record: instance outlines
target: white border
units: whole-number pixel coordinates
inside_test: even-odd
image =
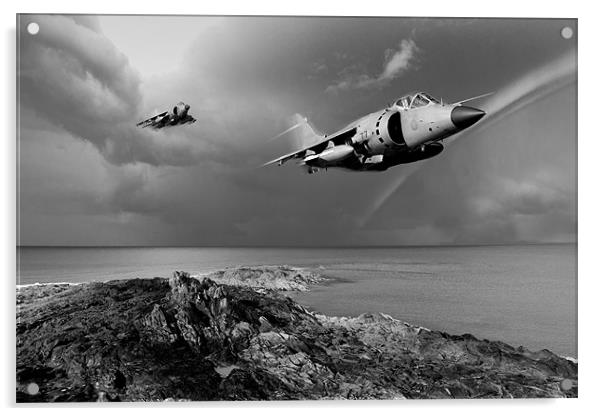
[[[15,14],[19,12],[141,14],[224,14],[353,15],[446,16],[532,17],[578,18],[579,54],[579,146],[578,150],[579,206],[579,400],[465,401],[359,402],[348,403],[332,402],[259,403],[243,404],[211,403],[167,409],[175,405],[130,405],[125,408],[110,405],[111,412],[129,412],[129,406],[151,414],[188,411],[197,413],[205,411],[222,413],[269,414],[303,415],[339,411],[361,414],[371,411],[382,413],[418,412],[428,414],[475,414],[540,413],[565,415],[569,412],[588,412],[597,407],[600,361],[599,297],[601,276],[594,262],[598,254],[601,209],[597,196],[600,192],[600,175],[596,167],[600,164],[602,136],[596,126],[601,118],[600,92],[600,22],[602,17],[595,7],[564,1],[528,2],[524,0],[505,0],[497,3],[469,0],[458,1],[432,0],[425,2],[404,0],[355,3],[347,1],[306,0],[302,2],[282,2],[257,0],[246,2],[237,0],[211,3],[192,1],[143,1],[106,0],[91,3],[72,0],[25,0],[17,2],[3,2],[2,11],[4,59],[1,68],[4,85],[1,116],[5,133],[2,140],[2,184],[4,199],[1,205],[3,223],[2,260],[5,270],[3,278],[5,284],[3,305],[5,336],[2,344],[2,405],[12,407],[8,412],[47,413],[81,412],[84,405],[15,409],[14,404],[14,320],[16,168],[15,121]],[[85,410],[94,414],[105,414],[104,406]]]

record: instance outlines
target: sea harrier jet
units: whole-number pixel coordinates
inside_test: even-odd
[[[358,171],[383,171],[393,166],[422,160],[436,156],[443,151],[442,140],[472,126],[484,116],[485,112],[479,109],[463,105],[463,103],[492,94],[485,94],[451,104],[445,103],[424,92],[418,92],[403,96],[385,108],[354,121],[336,133],[320,137],[314,133],[314,144],[285,155],[264,164],[264,166],[276,163],[281,165],[292,159],[301,159],[300,165],[307,166],[307,173],[314,173],[321,169],[335,167]]]
[[[164,127],[194,123],[196,119],[188,114],[188,110],[190,109],[190,105],[180,102],[175,106],[174,106],[172,111],[167,111],[135,124],[139,127],[143,128],[150,127],[156,129],[164,128]]]

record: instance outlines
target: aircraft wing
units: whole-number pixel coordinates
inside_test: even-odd
[[[168,112],[166,111],[136,124],[136,126],[143,128],[151,126],[153,126],[153,127],[163,120],[167,115],[168,117]]]
[[[315,152],[316,155],[324,151],[328,145],[328,142],[332,141],[334,145],[344,144],[347,140],[355,136],[358,128],[354,127],[352,128],[344,129],[320,139],[320,141],[311,145],[287,154],[263,164],[263,166],[267,166],[276,163],[282,164],[292,159],[305,157],[306,153],[309,151]]]

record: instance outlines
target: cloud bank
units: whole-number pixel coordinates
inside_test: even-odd
[[[122,16],[124,27],[137,27],[138,33],[103,34],[104,20],[86,16],[20,16],[20,141],[19,146],[20,242],[26,244],[245,245],[366,245],[470,242],[569,241],[575,237],[575,122],[571,105],[574,85],[538,101],[529,96],[519,102],[504,101],[495,107],[521,110],[459,140],[425,165],[402,165],[381,173],[358,173],[335,170],[310,177],[291,163],[284,167],[258,168],[263,163],[315,139],[300,113],[317,126],[316,133],[336,131],[356,118],[380,108],[398,93],[421,88],[451,99],[497,90],[572,47],[571,41],[540,36],[544,29],[557,34],[554,26],[568,23],[551,21],[531,22],[504,20],[490,38],[492,21],[478,21],[450,28],[433,25],[430,19],[420,23],[397,19],[197,17],[194,35],[186,39],[181,60],[162,73],[153,64],[164,57],[156,51],[170,46],[171,36],[157,49],[149,48],[148,33],[137,24],[138,16]],[[160,131],[136,129],[135,122],[182,99],[190,104],[197,124]],[[357,65],[348,67],[348,94],[327,94],[324,89],[352,58]],[[168,28],[182,24],[179,16],[149,17],[168,36]],[[31,17],[40,22],[41,32],[33,37],[23,30]],[[383,207],[361,228],[363,215],[381,200]],[[134,62],[119,51],[137,47],[144,53]],[[389,185],[406,176],[397,192]],[[414,26],[418,27],[420,51],[414,41]],[[269,142],[296,123],[301,126]],[[399,46],[384,54],[387,45]],[[420,57],[420,72],[414,70]],[[418,168],[421,174],[407,175]]]
[[[362,72],[363,67],[356,65],[345,67],[339,74],[339,79],[333,84],[328,86],[326,91],[330,93],[335,93],[341,91],[356,89],[373,88],[381,88],[389,84],[395,79],[400,77],[408,70],[412,68],[416,65],[417,55],[420,50],[413,39],[401,39],[398,49],[386,49],[382,73],[375,76]]]
[[[174,131],[156,131],[138,128],[134,125],[143,115],[141,111],[142,96],[140,76],[127,59],[101,32],[97,20],[88,16],[70,16],[47,15],[28,17],[39,23],[42,32],[33,37],[25,31],[27,21],[22,22],[19,39],[20,45],[19,68],[19,94],[23,106],[34,110],[38,116],[51,122],[54,126],[94,145],[109,162],[116,164],[142,162],[154,165],[188,165],[197,163],[202,157],[203,149],[193,138]]]

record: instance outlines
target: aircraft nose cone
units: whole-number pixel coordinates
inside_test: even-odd
[[[482,110],[466,106],[456,106],[451,113],[451,119],[453,124],[459,129],[464,129],[474,124],[482,118],[486,113]]]

